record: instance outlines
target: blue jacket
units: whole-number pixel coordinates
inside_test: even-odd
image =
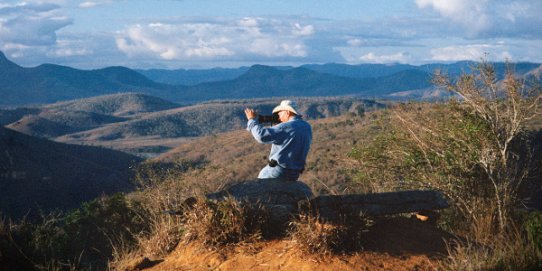
[[[248,120],[247,125],[247,129],[259,143],[263,143],[272,144],[271,150],[269,158],[277,161],[279,166],[288,169],[300,170],[304,168],[306,160],[312,140],[312,129],[309,123],[298,116],[295,116],[288,121],[267,128],[260,124],[254,119]]]

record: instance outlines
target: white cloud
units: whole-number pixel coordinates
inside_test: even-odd
[[[411,59],[410,54],[403,52],[401,52],[389,55],[378,55],[372,52],[371,52],[367,54],[360,57],[359,56],[359,61],[366,63],[406,63]]]
[[[416,4],[421,8],[425,8],[430,7],[434,9],[444,17],[449,19],[458,24],[462,25],[470,36],[474,36],[483,31],[488,30],[491,26],[490,14],[488,14],[489,8],[488,9],[489,0],[416,0]]]
[[[78,4],[78,7],[84,9],[88,9],[97,7],[101,6],[110,5],[114,3],[116,2],[114,1],[120,1],[118,0],[87,0],[89,1],[84,1]]]
[[[503,61],[507,60],[514,61],[512,53],[510,53],[506,46],[499,42],[496,44],[479,44],[463,45],[449,46],[431,49],[431,59],[435,61],[455,61],[470,60],[477,61],[484,59],[494,61]]]
[[[489,49],[489,45],[466,45],[464,46],[449,46],[440,48],[436,48],[431,50],[432,60],[441,61],[450,61],[473,60],[480,60],[487,53]]]
[[[365,43],[360,39],[357,38],[347,39],[347,44],[350,46],[357,47],[361,46]]]
[[[542,1],[538,0],[517,0],[513,1],[499,0],[415,0],[416,3],[419,8],[426,8],[434,10],[445,20],[441,23],[434,26],[444,28],[446,22],[450,23],[449,27],[460,26],[466,38],[495,37],[503,37],[522,36],[531,38],[535,36],[542,37],[542,29],[535,26],[542,25],[542,18],[539,14],[542,7]]]
[[[258,27],[259,25],[258,20],[259,19],[250,17],[246,17],[238,21],[238,25],[240,26],[247,27]]]
[[[154,56],[167,60],[203,59],[228,57],[239,58],[244,58],[248,52],[254,56],[273,57],[304,57],[308,55],[303,39],[314,34],[314,28],[311,24],[303,26],[298,23],[291,23],[281,21],[247,17],[239,20],[208,22],[185,22],[173,23],[158,22],[145,25],[134,25],[119,33],[117,39],[117,45],[120,50],[128,55],[133,57],[145,55],[150,57]]]
[[[152,12],[140,14],[132,12],[127,16],[114,16],[107,8],[132,7],[127,0],[28,0],[24,3],[14,4],[17,0],[0,2],[0,49],[9,56],[18,58],[16,62],[31,65],[47,62],[67,64],[76,63],[82,67],[96,67],[127,64],[131,67],[187,67],[264,64],[294,65],[308,63],[342,62],[355,63],[365,62],[376,63],[389,63],[394,62],[418,64],[433,61],[479,60],[487,52],[494,58],[499,60],[516,58],[517,60],[541,62],[542,31],[541,0],[414,0],[416,5],[409,16],[374,17],[361,20],[345,20],[305,16],[272,16],[206,17],[160,17]],[[96,14],[102,16],[99,23],[88,25]],[[108,18],[94,7],[99,7],[115,18]],[[72,21],[70,11],[75,16],[85,15]],[[497,40],[507,41],[500,44]],[[74,27],[66,27],[75,23]]]
[[[292,33],[293,35],[298,36],[310,36],[314,34],[314,26],[310,25],[305,26],[301,26],[299,23],[295,23],[293,26]]]
[[[79,5],[80,8],[92,8],[97,6],[98,4],[98,3],[90,1],[86,1],[88,2],[83,2],[80,4]]]
[[[20,4],[6,5],[0,8],[0,39],[4,45],[10,43],[28,46],[38,46],[51,45],[55,44],[57,39],[56,32],[60,29],[68,25],[72,24],[72,20],[59,13],[59,6],[52,4],[36,4],[18,3]]]
[[[51,48],[46,54],[50,57],[63,57],[61,58],[80,56],[84,56],[92,54],[92,50],[86,47],[86,42],[81,40],[58,40],[56,46]]]

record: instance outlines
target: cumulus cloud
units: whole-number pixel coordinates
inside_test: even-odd
[[[508,37],[542,37],[542,29],[536,26],[542,24],[542,18],[539,14],[542,7],[542,1],[536,0],[519,0],[515,1],[495,0],[415,0],[418,7],[424,9],[431,9],[435,11],[444,19],[451,24],[461,26],[467,38]]]
[[[519,60],[539,62],[542,36],[542,16],[538,15],[542,7],[542,0],[411,0],[415,5],[408,15],[364,18],[358,20],[351,18],[347,20],[295,15],[284,16],[194,17],[159,17],[153,13],[143,15],[156,17],[141,17],[135,12],[126,17],[104,18],[104,22],[94,25],[85,25],[91,17],[101,13],[91,8],[114,6],[127,7],[128,2],[123,0],[85,0],[77,1],[55,0],[27,0],[23,3],[12,4],[18,0],[0,3],[0,49],[12,57],[21,57],[19,63],[77,63],[85,67],[98,67],[106,65],[128,65],[132,67],[177,67],[181,65],[196,67],[211,65],[217,66],[249,65],[255,63],[286,65],[332,62],[365,63],[421,63],[436,61],[478,60],[487,53],[499,60],[515,57]],[[65,15],[75,11],[74,16],[85,13],[84,20],[76,21]],[[82,23],[73,27],[65,27],[74,23]],[[503,45],[495,40],[507,40]]]
[[[81,2],[78,6],[79,8],[86,9],[94,8],[100,6],[112,4],[115,1],[113,0],[90,0],[92,1],[87,1]]]
[[[302,26],[301,24],[297,23],[296,22],[293,26],[292,33],[293,35],[298,36],[312,36],[314,33],[314,26],[310,25]]]
[[[369,53],[360,57],[359,56],[359,61],[366,63],[380,63],[378,64],[387,63],[408,63],[411,57],[409,53],[404,52],[399,52],[394,54],[386,55],[378,55],[373,52],[369,52]]]
[[[84,40],[80,40],[74,39],[76,40],[58,40],[56,45],[48,50],[46,54],[50,57],[67,57],[84,56],[92,54],[92,50],[86,47],[86,43]]]
[[[83,3],[79,4],[79,7],[84,8],[92,8],[97,6],[98,4],[97,2],[87,1],[85,2],[81,2]]]
[[[479,33],[487,30],[491,27],[490,14],[488,14],[488,8],[489,0],[451,0],[447,1],[439,0],[416,0],[416,4],[421,8],[431,7],[438,12],[444,17],[464,26],[469,36],[474,36]]]
[[[205,59],[227,57],[243,57],[248,53],[254,56],[275,57],[303,57],[307,55],[307,51],[304,39],[313,35],[315,31],[313,26],[255,17],[248,17],[238,20],[198,22],[159,22],[134,25],[118,33],[116,40],[118,49],[130,56],[155,56],[167,60]]]
[[[514,60],[512,55],[507,48],[507,47],[502,44],[472,44],[470,45],[464,45],[448,46],[437,48],[431,49],[431,59],[437,61],[456,61],[469,60],[478,61],[482,59],[482,58],[490,60],[500,61],[509,60]]]
[[[33,4],[25,3],[6,5],[0,6],[0,38],[3,51],[11,48],[22,48],[25,46],[46,46],[55,44],[57,39],[56,32],[60,29],[69,25],[73,22],[70,18],[64,16],[58,12],[59,6],[54,4],[38,3]]]
[[[357,47],[361,46],[366,43],[360,39],[358,38],[352,38],[347,40],[347,44],[350,46]]]

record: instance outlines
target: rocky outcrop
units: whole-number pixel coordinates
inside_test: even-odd
[[[409,213],[447,208],[448,204],[441,192],[430,190],[421,190],[366,194],[334,195],[323,195],[314,197],[310,188],[301,181],[291,182],[274,179],[262,179],[235,184],[219,192],[207,195],[210,200],[220,200],[230,196],[237,200],[254,204],[261,204],[268,210],[272,221],[279,223],[287,222],[292,216],[297,214],[301,211],[308,212],[318,217],[323,221],[332,222],[339,221],[342,216],[375,216],[405,213]]]
[[[230,196],[237,200],[254,204],[262,204],[269,213],[271,221],[277,223],[284,223],[290,220],[291,216],[298,213],[298,202],[310,200],[313,196],[311,189],[304,183],[299,181],[295,182],[285,181],[278,179],[258,179],[258,180],[239,183],[231,186],[219,192],[207,195],[207,198],[211,200],[220,200]]]
[[[314,215],[318,215],[319,218],[326,221],[338,221],[343,216],[377,216],[404,213],[409,213],[433,210],[443,209],[449,206],[441,192],[430,190],[415,190],[413,191],[402,191],[382,193],[366,194],[334,195],[324,195],[311,199],[307,204],[308,208]]]

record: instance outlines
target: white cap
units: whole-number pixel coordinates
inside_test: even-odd
[[[290,100],[285,100],[281,101],[280,105],[277,106],[273,109],[272,113],[274,113],[285,110],[288,111],[289,111],[297,115],[299,115],[297,108],[297,106],[295,102]]]

